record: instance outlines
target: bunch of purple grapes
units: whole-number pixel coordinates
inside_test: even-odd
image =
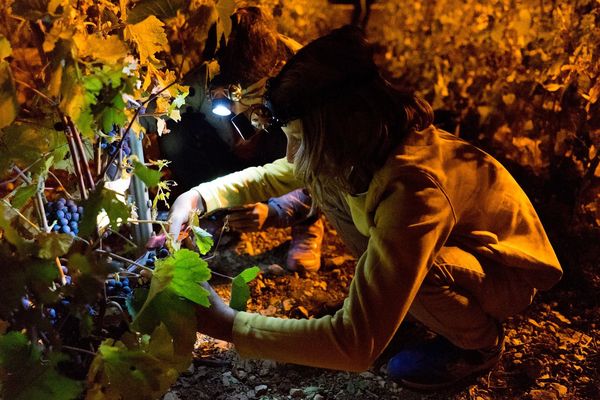
[[[47,203],[45,208],[46,213],[46,217],[49,223],[52,224],[52,230],[55,232],[70,234],[74,236],[78,234],[79,230],[79,223],[83,215],[83,207],[78,205],[71,199],[67,200],[62,197],[55,201]]]
[[[130,283],[129,279],[125,277],[125,278],[116,279],[112,278],[105,280],[106,290],[106,294],[108,298],[113,297],[126,299],[132,292],[132,288],[130,287]]]
[[[111,156],[115,154],[119,147],[119,139],[117,136],[117,132],[118,128],[114,127],[110,132],[108,132],[109,139],[105,137],[101,137],[100,147],[104,150]],[[128,141],[124,139],[121,149],[123,155],[128,156],[131,154],[131,149]]]

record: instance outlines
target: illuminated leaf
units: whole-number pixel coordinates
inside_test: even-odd
[[[164,23],[154,16],[152,15],[138,23],[127,25],[125,29],[125,37],[136,44],[140,57],[140,63],[144,64],[150,61],[156,61],[155,54],[160,51],[165,50],[168,46],[167,36],[163,27]]]
[[[557,91],[563,87],[563,85],[553,83],[553,84],[544,85],[544,87],[547,91],[552,92],[553,92]]]
[[[60,103],[60,107],[64,114],[70,116],[81,133],[88,137],[93,137],[94,133],[92,126],[93,120],[90,107],[96,100],[94,94],[88,93],[88,89],[84,85],[88,83],[88,80],[83,81],[78,79],[77,73],[74,67],[70,66],[63,73],[61,92],[63,97]]]
[[[206,262],[200,258],[199,254],[187,249],[182,249],[177,251],[172,255],[166,258],[156,261],[156,265],[153,276],[150,289],[149,298],[165,288],[169,287],[179,295],[201,305],[209,306],[208,292],[198,284],[210,279],[211,274]]]
[[[134,164],[134,168],[133,172],[148,188],[153,187],[158,185],[160,181],[161,176],[161,172],[157,170],[151,169],[147,167],[143,164],[136,161]]]
[[[4,370],[2,386],[2,397],[6,399],[33,400],[48,398],[59,400],[70,400],[76,398],[81,392],[83,388],[81,383],[65,377],[59,374],[56,369],[58,363],[67,357],[59,353],[46,354],[42,363],[40,350],[31,344],[23,334],[16,332],[10,332],[0,337],[0,367]]]
[[[79,236],[86,237],[90,236],[97,228],[97,217],[103,209],[108,217],[111,225],[113,229],[117,229],[120,222],[126,221],[130,216],[130,210],[127,204],[118,198],[118,194],[111,190],[105,188],[100,184],[91,194],[89,198],[83,204],[85,211],[80,224],[80,231]]]
[[[233,13],[235,9],[235,0],[221,0],[217,2],[216,7],[219,15],[219,19],[224,38],[227,40],[231,31],[232,27],[230,18]]]
[[[134,325],[139,326],[152,327],[152,320],[156,321],[156,317],[152,311],[155,298],[163,292],[167,290],[172,292],[178,296],[183,297],[203,306],[209,307],[208,292],[198,284],[207,281],[210,277],[210,270],[208,269],[206,261],[202,260],[198,254],[186,249],[181,249],[165,259],[157,260],[149,291],[144,304],[139,311],[134,321]]]
[[[78,34],[73,37],[79,51],[79,56],[82,58],[90,57],[96,61],[111,65],[115,64],[127,56],[127,48],[122,40],[117,35],[112,35],[105,37],[98,34],[96,35],[90,35]]]
[[[73,242],[73,236],[68,234],[48,233],[41,233],[36,237],[36,241],[39,247],[39,252],[38,254],[40,258],[52,260],[67,253]]]
[[[36,194],[37,190],[37,184],[32,184],[30,185],[25,185],[18,188],[13,198],[12,202],[12,206],[19,209],[29,200]]]
[[[183,9],[190,3],[186,0],[141,0],[135,4],[134,8],[128,12],[127,18],[127,22],[131,24],[135,24],[145,19],[150,16],[155,16],[163,21],[176,16],[177,14],[177,10]]]
[[[0,61],[4,60],[4,59],[12,54],[12,48],[10,43],[7,38],[0,34]]]
[[[5,61],[1,61],[0,64],[0,129],[1,129],[11,124],[15,119],[18,113],[19,106],[18,105],[13,77],[9,64]]]
[[[205,230],[197,226],[192,225],[192,229],[194,233],[195,240],[195,244],[196,244],[199,250],[200,254],[205,255],[213,247],[214,241],[212,235]]]
[[[238,311],[245,311],[247,301],[250,297],[250,289],[248,285],[249,282],[256,278],[260,271],[259,267],[256,266],[251,268],[247,268],[234,278],[232,283],[231,298],[229,306]]]

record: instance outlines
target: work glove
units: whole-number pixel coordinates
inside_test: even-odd
[[[200,195],[197,191],[192,189],[183,193],[176,199],[171,208],[169,219],[169,232],[174,241],[178,241],[180,230],[181,232],[183,226],[188,223],[192,214],[197,213],[201,213],[205,212],[203,202]]]
[[[269,226],[269,220],[272,219],[275,214],[275,210],[265,203],[254,203],[256,204],[251,204],[240,207],[236,207],[228,210],[228,223],[231,228],[241,231],[257,231],[265,228]]]

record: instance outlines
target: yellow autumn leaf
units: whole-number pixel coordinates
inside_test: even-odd
[[[2,35],[0,35],[0,61],[4,59],[12,54],[12,48],[10,43],[7,38]]]
[[[73,36],[73,39],[79,51],[79,58],[85,58],[89,57],[103,63],[111,65],[115,64],[127,56],[127,48],[122,40],[115,35],[109,36],[105,38],[100,35],[87,35],[79,33]]]
[[[168,48],[168,43],[166,34],[164,28],[164,24],[157,18],[151,15],[141,22],[134,24],[128,24],[125,29],[125,39],[134,42],[138,50],[141,64],[147,63],[148,61],[153,62],[157,61],[154,56],[157,52]]]

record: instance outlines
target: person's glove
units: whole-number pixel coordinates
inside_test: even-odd
[[[196,212],[204,213],[204,206],[201,198],[198,192],[194,190],[190,190],[180,195],[175,201],[171,207],[169,219],[169,232],[174,241],[177,241],[183,225],[188,223],[191,215]]]
[[[232,208],[228,213],[228,225],[234,229],[242,231],[257,231],[267,227],[269,218],[273,216],[275,211],[265,203],[256,203],[240,207]]]

